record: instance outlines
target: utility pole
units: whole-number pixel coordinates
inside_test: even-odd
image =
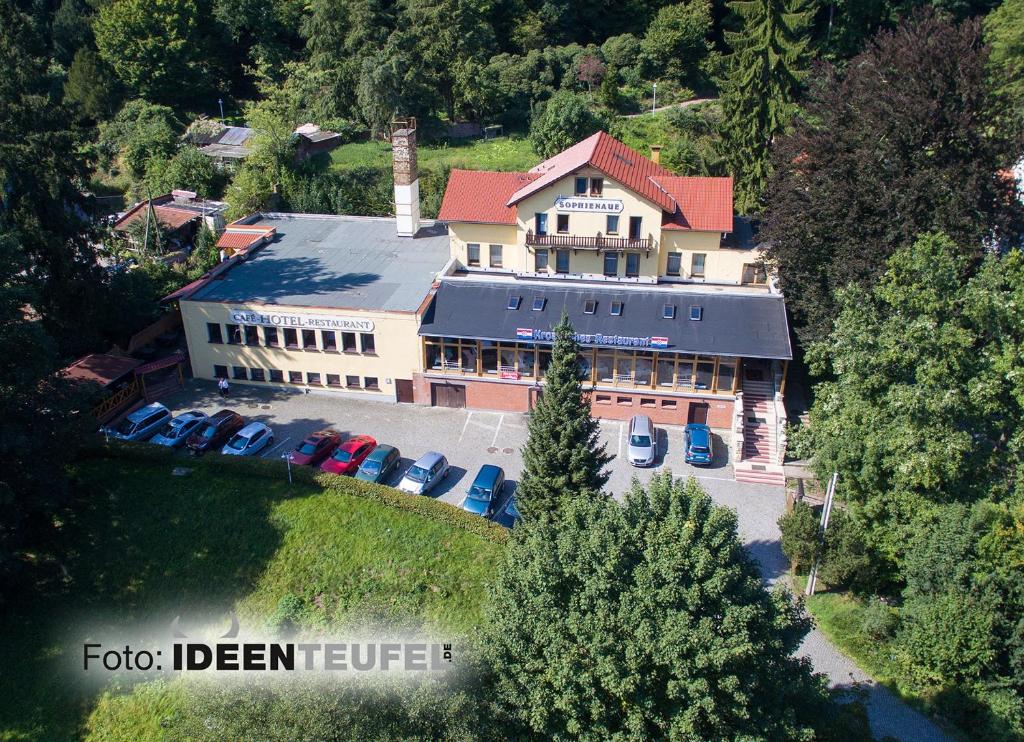
[[[653,91],[652,110],[652,114],[656,112],[656,100],[657,84],[655,81],[653,84]]]
[[[823,543],[825,533],[828,526],[838,479],[838,472],[834,472],[828,484],[825,501],[821,517],[819,528],[819,540]],[[806,587],[805,594],[812,597],[815,593],[817,576],[820,560],[820,556],[815,562],[809,573]]]
[[[220,110],[220,115],[221,123],[224,124],[224,115],[223,102],[222,98],[218,98],[218,102]]]

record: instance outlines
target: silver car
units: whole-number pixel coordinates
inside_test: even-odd
[[[221,453],[225,455],[246,456],[253,456],[274,442],[273,432],[269,426],[259,422],[254,422],[247,425],[237,432],[222,449]]]
[[[627,453],[628,460],[631,465],[641,467],[652,466],[657,455],[657,432],[650,418],[644,415],[638,415],[631,418],[629,426],[629,439]]]
[[[158,445],[175,448],[183,446],[190,435],[196,431],[202,423],[208,419],[207,414],[197,411],[190,411],[181,414],[170,420],[159,433],[149,441]]]
[[[131,441],[140,441],[147,440],[160,430],[172,417],[168,408],[159,403],[153,403],[132,412],[128,415],[115,426],[102,429],[109,436],[120,440]]]
[[[434,486],[449,474],[449,465],[445,457],[437,452],[427,452],[416,461],[404,474],[398,486],[399,490],[412,494],[419,495],[427,494]]]

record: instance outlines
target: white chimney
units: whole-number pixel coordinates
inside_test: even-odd
[[[391,141],[393,154],[393,167],[395,208],[398,236],[414,237],[419,230],[420,210],[419,186],[416,149],[416,118],[392,121]]]

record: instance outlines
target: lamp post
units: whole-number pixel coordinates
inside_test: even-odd
[[[223,100],[219,97],[218,101],[220,112],[221,123],[223,124],[224,122],[224,117]]]
[[[652,115],[656,110],[656,102],[657,84],[655,81],[653,84],[653,90],[652,111]]]

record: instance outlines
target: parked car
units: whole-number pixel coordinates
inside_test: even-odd
[[[382,444],[375,447],[372,451],[363,461],[355,475],[356,480],[378,483],[385,483],[401,461],[401,455],[399,449],[389,445]]]
[[[184,445],[191,434],[195,432],[208,418],[207,414],[197,411],[190,411],[181,414],[171,419],[157,435],[150,439],[151,443],[173,448],[178,448]]]
[[[338,446],[330,457],[326,458],[321,465],[321,470],[328,473],[339,474],[354,474],[364,460],[377,445],[375,439],[366,435],[357,435]]]
[[[637,415],[631,418],[629,425],[629,438],[627,456],[629,463],[634,466],[641,467],[653,465],[657,455],[657,432],[649,416]]]
[[[168,408],[159,403],[154,403],[138,409],[130,413],[116,425],[111,428],[105,428],[104,432],[108,435],[119,440],[132,441],[143,441],[149,439],[169,422],[172,416]]]
[[[492,520],[500,525],[511,529],[522,520],[520,513],[519,513],[515,496],[511,496],[504,507],[493,516]]]
[[[223,455],[248,456],[256,455],[267,447],[273,444],[274,438],[272,429],[264,423],[258,422],[251,422],[235,434],[221,450]]]
[[[192,454],[200,455],[211,450],[216,450],[223,446],[234,434],[244,427],[245,422],[241,415],[231,410],[224,409],[219,411],[207,419],[199,429],[188,438],[186,445]]]
[[[686,463],[696,465],[710,465],[713,461],[713,443],[710,428],[705,424],[692,423],[685,426],[684,437],[684,459]]]
[[[412,494],[420,495],[427,494],[442,479],[448,476],[449,470],[449,465],[445,457],[440,453],[431,451],[421,456],[407,471],[398,485],[399,490]]]
[[[311,434],[301,442],[288,454],[292,464],[297,465],[317,465],[333,452],[341,442],[341,434],[333,430],[322,430]]]
[[[493,513],[502,496],[505,482],[505,474],[502,468],[495,465],[488,464],[481,467],[469,489],[462,503],[462,508],[468,512],[488,517]]]

